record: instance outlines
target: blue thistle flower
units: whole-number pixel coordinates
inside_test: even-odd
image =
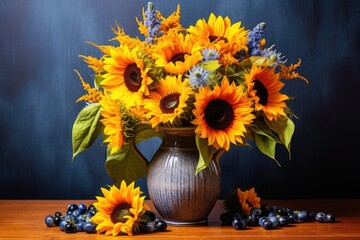
[[[148,29],[148,34],[149,36],[144,40],[148,43],[152,43],[153,42],[155,37],[161,36],[163,34],[162,31],[160,31],[161,20],[158,18],[152,2],[148,2],[147,10],[145,12],[145,17],[144,24]]]
[[[206,48],[202,50],[203,61],[205,62],[208,61],[215,60],[219,59],[220,55],[215,49],[208,49]]]
[[[249,32],[248,37],[248,43],[247,43],[250,54],[250,55],[255,56],[260,56],[261,54],[260,44],[260,40],[264,38],[264,31],[266,24],[263,22],[262,22],[258,24]]]
[[[288,60],[283,58],[285,58],[285,56],[283,56],[281,52],[277,52],[274,48],[273,50],[274,45],[273,45],[269,48],[264,49],[261,53],[261,56],[263,56],[275,61],[276,62],[282,64],[283,64]]]
[[[207,70],[200,66],[196,65],[189,70],[189,76],[188,74],[189,79],[189,83],[192,88],[196,88],[205,86],[207,84],[209,75],[210,75],[210,71]]]

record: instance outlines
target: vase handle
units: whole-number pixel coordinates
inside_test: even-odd
[[[215,152],[213,158],[216,162],[219,166],[220,164],[220,157],[221,157],[224,152],[225,154],[225,149],[223,148],[221,148]]]
[[[144,155],[140,152],[136,145],[134,141],[131,144],[135,154],[136,154],[138,158],[142,160],[147,167],[149,166],[149,160],[148,162]]]

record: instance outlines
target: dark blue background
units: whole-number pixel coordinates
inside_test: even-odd
[[[100,193],[100,188],[112,183],[104,168],[105,148],[99,139],[90,150],[81,154],[72,162],[71,133],[72,125],[83,104],[74,101],[84,93],[81,84],[73,70],[77,68],[90,83],[92,73],[78,56],[80,54],[98,56],[100,52],[84,42],[89,41],[104,45],[114,36],[110,28],[117,21],[130,36],[139,36],[135,17],[142,19],[141,8],[147,6],[147,1],[119,0],[12,0],[0,0],[0,134],[1,138],[0,149],[1,164],[0,173],[0,198],[91,198]],[[292,160],[287,160],[287,154],[283,147],[276,149],[281,168],[253,148],[234,148],[223,156],[221,161],[222,175],[222,187],[221,198],[227,196],[229,188],[239,186],[243,188],[255,187],[259,195],[264,198],[301,198],[360,197],[360,191],[356,184],[359,180],[359,91],[360,1],[354,0],[278,0],[274,1],[264,0],[213,0],[183,1],[153,1],[155,7],[167,16],[176,9],[177,3],[181,4],[181,19],[184,26],[194,25],[198,18],[207,18],[212,11],[217,15],[229,16],[233,22],[241,21],[248,30],[261,21],[267,22],[266,35],[268,44],[274,44],[292,63],[301,57],[303,64],[299,70],[310,80],[309,86],[300,80],[294,80],[287,85],[286,93],[296,97],[291,106],[300,119],[295,120],[296,130],[292,144]],[[156,144],[152,141],[139,146],[149,158]],[[138,183],[146,193],[146,182],[143,178]],[[350,191],[345,190],[345,186],[352,187]]]

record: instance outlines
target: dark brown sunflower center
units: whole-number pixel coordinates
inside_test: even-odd
[[[179,103],[179,101],[180,93],[173,93],[166,96],[160,100],[160,108],[163,113],[173,113],[176,108],[178,107]]]
[[[231,124],[234,118],[234,114],[232,106],[226,101],[219,99],[215,99],[217,100],[210,101],[206,107],[205,108],[205,120],[210,127],[216,130],[223,130],[229,127]]]
[[[268,100],[268,93],[267,89],[262,82],[257,79],[256,79],[252,82],[254,82],[254,86],[253,89],[256,90],[256,96],[258,96],[260,98],[259,103],[263,105],[266,105]]]
[[[251,209],[253,207],[252,203],[250,201],[246,200],[246,202],[249,206]]]
[[[140,89],[142,81],[141,75],[141,71],[140,70],[135,63],[134,63],[127,66],[124,72],[124,80],[125,84],[129,91],[133,92],[137,92]]]
[[[174,55],[170,60],[171,62],[176,63],[176,61],[179,61],[184,62],[185,60],[184,55],[185,57],[185,53],[181,53]]]
[[[122,203],[118,205],[112,211],[110,216],[111,220],[114,224],[118,222],[126,222],[127,220],[128,219],[123,217],[126,216],[131,216],[130,210],[131,206],[127,203]]]
[[[228,39],[224,37],[213,36],[209,36],[210,43],[211,42],[217,42],[222,40],[226,43],[228,43]]]

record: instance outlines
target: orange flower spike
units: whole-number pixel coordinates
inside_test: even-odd
[[[165,33],[171,29],[176,28],[181,29],[180,18],[181,14],[180,9],[180,4],[177,5],[177,10],[174,12],[169,16],[167,18],[163,17],[159,11],[157,13],[158,18],[161,19],[161,24],[160,29]]]
[[[88,41],[85,43],[87,43],[97,48],[103,53],[104,53],[104,54],[103,58],[105,56],[109,56],[110,54],[110,49],[114,48],[114,46],[108,45],[99,45]]]
[[[291,79],[298,78],[304,80],[308,85],[309,83],[308,79],[303,76],[302,76],[297,72],[295,72],[295,68],[296,70],[301,64],[301,60],[300,58],[296,64],[291,64],[288,67],[283,64],[280,64],[280,74],[281,78],[286,79]]]
[[[141,34],[145,36],[146,38],[149,34],[148,33],[148,29],[143,23],[143,21],[140,21],[136,16],[136,21],[139,27],[138,28]],[[142,9],[142,15],[144,21],[146,18],[144,7]]]
[[[103,66],[106,64],[103,61],[94,57],[90,56],[79,55],[79,57],[83,58],[85,63],[87,63],[89,68],[93,70],[95,72],[99,72],[103,70]]]
[[[112,30],[116,36],[113,38],[109,40],[112,41],[117,41],[121,44],[119,45],[126,45],[131,49],[135,48],[136,47],[143,47],[144,45],[142,41],[137,37],[133,38],[126,34],[123,28],[122,29],[118,23],[116,23],[116,28],[112,27]],[[110,50],[109,48],[107,56],[108,55],[110,55]],[[114,48],[116,47],[111,47]]]
[[[77,70],[73,70],[76,72],[82,83],[83,88],[87,91],[87,94],[84,95],[77,99],[76,102],[83,101],[87,101],[92,103],[99,102],[101,98],[101,92],[94,88],[91,88],[89,84],[85,82],[81,75],[80,74]]]

